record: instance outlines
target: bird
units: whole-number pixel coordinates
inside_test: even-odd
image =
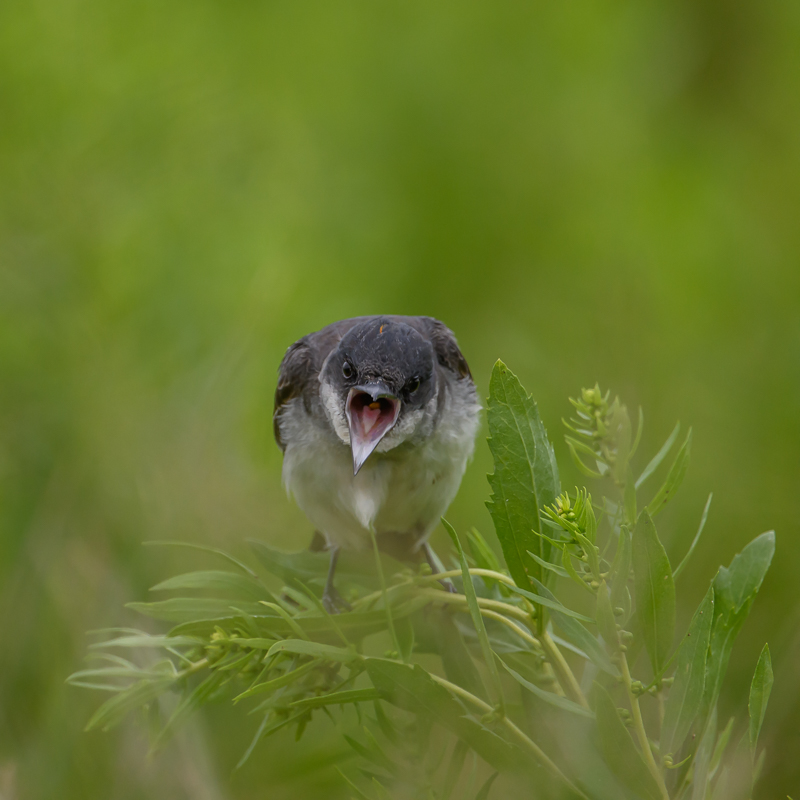
[[[331,558],[322,599],[327,611],[337,613],[351,608],[335,588],[335,567],[341,550],[365,550],[372,547],[372,535],[382,551],[409,561],[427,560],[435,573],[442,567],[427,540],[455,496],[473,451],[481,407],[471,372],[452,331],[443,322],[428,316],[378,315],[341,320],[303,337],[289,347],[280,365],[273,415],[274,436],[283,453],[283,485],[316,529],[311,549],[328,549]]]

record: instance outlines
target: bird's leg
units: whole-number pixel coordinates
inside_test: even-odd
[[[446,571],[442,563],[429,544],[426,542],[422,547],[425,559],[430,566],[434,574],[438,574]],[[452,581],[448,579],[438,581],[447,591],[453,593],[458,593]]]
[[[323,605],[328,612],[332,614],[337,614],[343,610],[351,611],[352,607],[341,596],[335,587],[334,582],[334,576],[339,554],[339,546],[330,548],[331,555],[329,568],[322,599]]]

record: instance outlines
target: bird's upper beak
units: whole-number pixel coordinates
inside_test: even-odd
[[[346,404],[346,414],[349,426],[350,442],[353,459],[354,476],[358,473],[366,460],[386,434],[396,423],[400,410],[400,399],[384,384],[376,382],[350,388]]]

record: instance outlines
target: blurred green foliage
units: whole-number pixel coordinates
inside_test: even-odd
[[[800,784],[800,703],[795,666],[800,653],[797,571],[800,566],[800,268],[800,141],[800,7],[790,3],[659,2],[456,4],[125,2],[8,0],[0,5],[0,596],[4,641],[0,654],[0,797],[128,799],[333,797],[342,783],[326,764],[335,756],[322,728],[310,730],[303,751],[279,736],[231,782],[228,776],[252,734],[226,709],[213,710],[152,761],[135,723],[111,735],[80,733],[96,700],[63,684],[86,650],[85,629],[120,623],[121,607],[175,570],[174,556],[140,548],[143,539],[178,538],[238,548],[246,536],[293,548],[305,547],[312,531],[280,488],[280,454],[271,439],[271,397],[280,356],[292,340],[337,318],[376,312],[432,314],[454,328],[484,396],[492,363],[502,355],[536,397],[562,463],[569,461],[556,431],[568,394],[596,379],[649,413],[642,445],[653,452],[679,417],[694,429],[694,455],[681,500],[663,512],[681,536],[665,543],[673,561],[690,543],[709,490],[715,497],[704,536],[683,580],[695,590],[677,615],[684,626],[716,569],[762,529],[779,531],[779,554],[733,654],[720,720],[744,697],[764,638],[770,643],[776,681],[761,737],[768,750],[763,796],[780,796]],[[449,518],[458,526],[492,529],[485,507],[490,453],[482,443]]]

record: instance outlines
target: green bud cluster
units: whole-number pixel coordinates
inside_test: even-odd
[[[631,423],[626,406],[616,397],[609,403],[610,391],[603,394],[597,383],[592,389],[583,388],[579,399],[569,398],[577,416],[563,421],[571,435],[565,437],[573,459],[578,467],[584,474],[596,478],[609,475],[621,486],[625,480],[628,461],[636,447],[631,448]],[[594,464],[584,462],[581,456],[589,457]]]

